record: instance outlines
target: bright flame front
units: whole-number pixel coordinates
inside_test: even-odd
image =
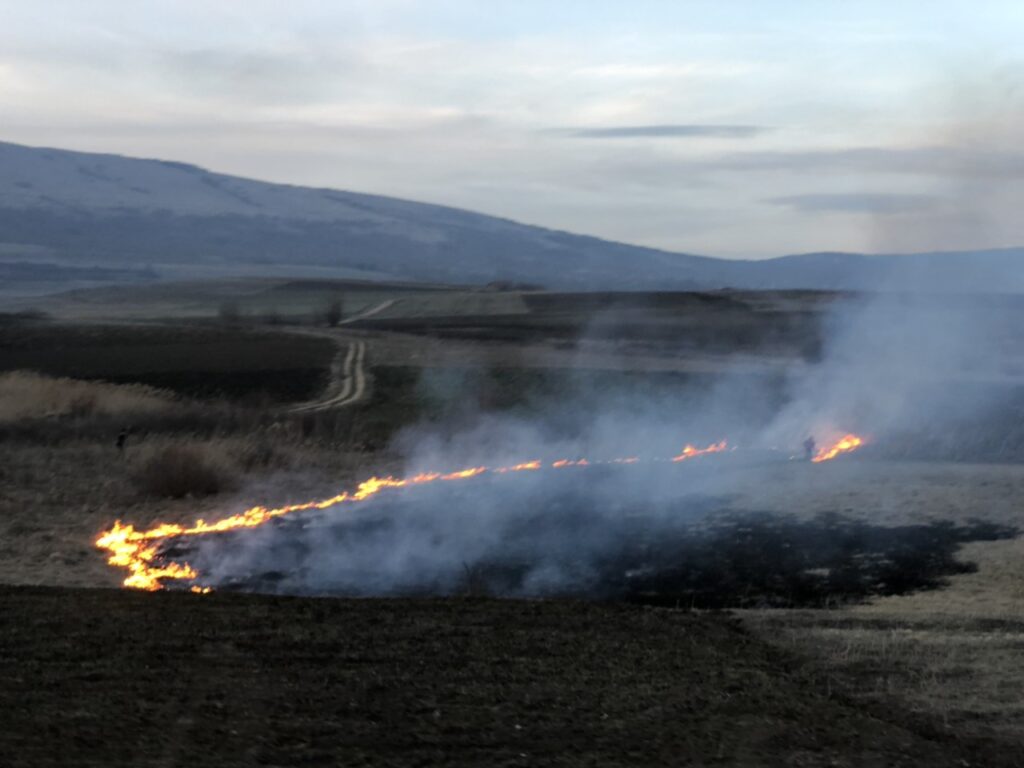
[[[851,433],[845,435],[830,446],[820,449],[812,459],[813,464],[831,460],[842,454],[851,452],[863,446],[864,444],[864,439],[857,435]]]
[[[160,524],[148,530],[139,530],[130,524],[124,525],[119,521],[109,530],[102,533],[95,542],[97,547],[108,552],[108,564],[125,569],[129,572],[123,583],[125,587],[153,591],[162,589],[164,580],[195,581],[199,575],[188,563],[159,563],[159,543],[170,538],[198,536],[260,526],[272,519],[297,512],[326,509],[341,504],[364,501],[387,489],[394,489],[431,483],[469,479],[487,473],[502,474],[598,465],[632,465],[640,462],[639,457],[626,457],[592,462],[584,458],[556,460],[547,464],[538,459],[502,467],[477,466],[450,472],[426,472],[407,478],[373,477],[359,484],[354,492],[344,492],[330,498],[274,508],[255,506],[241,513],[208,523],[200,518],[191,527],[175,524]],[[814,457],[813,462],[824,461],[863,445],[863,440],[852,433]],[[676,463],[727,450],[727,442],[723,440],[701,448],[688,444],[671,461]],[[211,591],[208,586],[192,585],[191,591],[202,594]]]

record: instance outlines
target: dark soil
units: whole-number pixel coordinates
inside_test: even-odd
[[[981,753],[890,712],[870,714],[814,686],[787,657],[756,640],[723,615],[584,603],[459,600],[334,600],[0,587],[0,764],[13,768],[57,766],[127,766],[466,765],[563,765],[912,766],[1013,765],[1014,755],[989,742]]]
[[[860,601],[870,597],[905,593],[944,586],[946,576],[976,571],[976,565],[955,558],[961,544],[972,541],[1014,538],[1017,529],[985,522],[959,526],[944,522],[898,526],[878,526],[832,514],[820,515],[811,521],[766,515],[730,516],[683,540],[661,542],[648,550],[644,574],[619,582],[615,591],[627,600],[650,604],[694,606],[702,608],[803,607],[822,608]],[[629,565],[629,554],[636,563],[636,553],[628,553],[625,559],[608,564]]]
[[[195,325],[86,325],[49,324],[0,326],[0,371],[31,370],[50,375],[124,383],[139,383],[170,390],[190,397],[246,399],[301,400],[312,398],[324,387],[336,346],[328,339],[227,327]]]

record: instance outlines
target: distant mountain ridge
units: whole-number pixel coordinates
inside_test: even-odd
[[[658,250],[532,226],[454,208],[359,193],[270,183],[214,173],[189,164],[0,143],[0,262],[52,264],[54,269],[113,269],[129,275],[150,274],[179,278],[228,274],[281,274],[373,277],[453,283],[521,282],[562,289],[713,289],[722,287],[862,290],[887,287],[937,290],[1024,291],[1024,248],[961,254],[922,254],[895,256],[819,253],[756,261],[734,261]]]

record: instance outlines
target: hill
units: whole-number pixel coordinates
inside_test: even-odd
[[[671,276],[675,287],[687,288],[690,274],[702,273],[716,260],[657,251],[549,230],[451,208],[356,193],[267,183],[217,174],[187,164],[0,144],[0,252],[8,262],[49,262],[57,265],[151,268],[163,276],[185,277],[203,274],[276,274],[343,277],[383,277],[457,283],[484,283],[497,280],[541,282],[547,285],[593,287],[621,284],[625,267],[627,284],[641,286],[653,275]]]
[[[454,208],[344,191],[275,184],[214,173],[186,163],[0,144],[0,291],[45,293],[68,288],[124,282],[252,275],[407,280],[462,284],[517,282],[569,290],[624,289],[690,290],[723,288],[860,290],[881,288],[1018,292],[1024,290],[1024,249],[980,252],[883,256],[837,253],[818,253],[754,261],[735,261],[662,251],[537,227]]]

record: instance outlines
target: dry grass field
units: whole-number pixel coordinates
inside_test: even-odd
[[[819,344],[810,331],[823,296],[740,296],[728,301],[683,297],[654,306],[596,297],[389,291],[365,292],[366,308],[394,301],[378,314],[342,327],[274,327],[252,321],[96,324],[94,307],[75,319],[77,297],[63,305],[64,320],[0,325],[0,584],[0,704],[9,715],[0,742],[2,765],[208,765],[377,764],[1016,765],[1024,743],[1024,712],[1016,692],[1024,685],[1021,539],[966,542],[956,553],[965,572],[944,576],[937,588],[863,600],[836,596],[832,609],[745,609],[728,616],[617,605],[473,600],[391,601],[136,594],[115,590],[122,575],[104,564],[92,541],[117,518],[140,525],[222,518],[257,503],[282,504],[333,495],[373,473],[403,470],[391,438],[411,422],[441,423],[462,413],[521,409],[561,393],[568,377],[594,391],[687,392],[727,373],[773,382],[783,370],[812,364]],[[1019,423],[1003,413],[996,445],[986,423],[960,444],[892,445],[817,467],[800,462],[752,463],[733,472],[729,492],[714,498],[717,514],[758,514],[807,521],[834,514],[878,528],[985,522],[1020,528],[1024,482]],[[287,406],[319,396],[340,342],[366,342],[367,398],[336,411],[289,416]],[[134,320],[168,314],[180,293],[131,306]],[[422,387],[424,373],[457,382],[440,401]],[[334,293],[320,286],[289,286],[284,292],[312,296],[303,313]],[[747,332],[773,312],[772,333]],[[114,438],[130,426],[126,450],[118,452]],[[213,319],[216,301],[206,299],[204,317]]]
[[[30,371],[15,371],[0,375],[0,422],[11,422],[23,419],[68,417],[97,414],[127,418],[168,408],[174,400],[170,393],[139,385],[115,385],[64,378],[47,377]]]
[[[821,685],[847,692],[857,702],[899,702],[905,710],[941,723],[946,733],[980,733],[1024,748],[1024,710],[1019,692],[1024,684],[1024,661],[1020,652],[1024,641],[1024,576],[1021,569],[1024,547],[1020,538],[1008,541],[973,543],[963,546],[959,558],[977,566],[976,572],[953,577],[947,587],[937,591],[877,598],[867,604],[825,612],[787,611],[742,613],[747,625],[778,647],[808,660]]]

